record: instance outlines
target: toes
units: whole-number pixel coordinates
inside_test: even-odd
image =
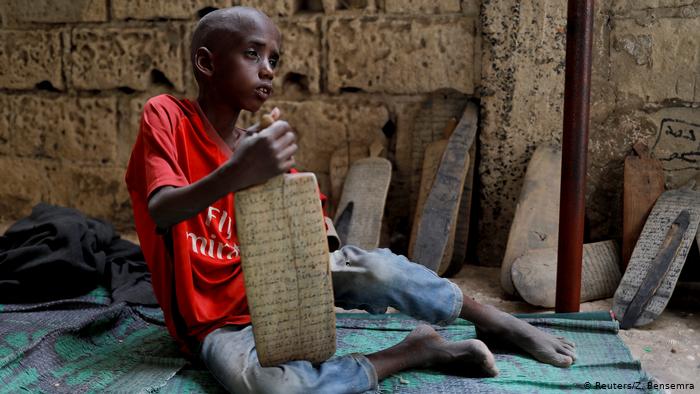
[[[451,354],[451,356],[439,362],[435,365],[447,372],[458,376],[481,377],[493,377],[498,375],[499,371],[495,364],[495,359],[493,355],[486,345],[481,341],[477,339],[472,339],[468,340],[455,342],[446,342],[442,352]]]
[[[573,363],[577,359],[575,351],[572,349],[563,346],[558,349],[558,353],[565,355],[571,358]]]
[[[483,342],[477,340],[473,340],[480,342],[478,343],[482,356],[483,354],[483,359],[480,364],[483,371],[489,377],[494,377],[498,375],[499,371],[496,365],[495,358],[493,354]]]
[[[430,326],[426,324],[420,324],[413,329],[409,335],[409,336],[418,337],[424,337],[426,336],[431,337],[437,335],[439,336],[435,330]]]
[[[575,348],[575,343],[563,337],[557,337],[558,340],[562,343],[568,345],[573,348]]]
[[[488,359],[481,363],[480,366],[482,373],[485,377],[494,377],[498,376],[499,372],[499,370],[496,365],[494,360],[491,356],[490,359]]]
[[[572,357],[557,353],[556,354],[551,360],[551,364],[555,366],[562,367],[570,367],[573,362],[573,361]]]
[[[498,368],[494,365],[493,365],[485,368],[484,369],[486,376],[490,377],[494,377],[498,376],[499,372]]]
[[[572,350],[575,350],[575,345],[570,344],[568,343],[562,342],[561,341],[559,345]]]

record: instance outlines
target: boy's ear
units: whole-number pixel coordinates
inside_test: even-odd
[[[214,68],[213,54],[208,48],[204,47],[199,47],[195,52],[194,65],[198,73],[205,76],[209,77],[213,76]]]

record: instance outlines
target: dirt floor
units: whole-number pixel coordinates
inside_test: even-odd
[[[620,330],[619,335],[630,349],[634,357],[640,360],[644,369],[662,383],[692,383],[695,387],[695,391],[687,390],[668,390],[672,393],[700,392],[700,306],[696,303],[692,308],[669,306],[656,321],[644,327],[627,330]],[[534,307],[521,301],[511,301],[504,299],[504,295],[500,288],[499,280],[500,268],[465,265],[461,271],[452,279],[463,291],[482,303],[494,305],[502,310],[513,313],[531,313],[549,311],[546,309]],[[581,304],[581,311],[589,311],[610,310],[612,306],[612,298]]]

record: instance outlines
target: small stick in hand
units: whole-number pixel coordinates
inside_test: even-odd
[[[273,117],[272,113],[273,112],[262,115],[259,122],[259,130],[263,130],[271,126],[275,121],[275,117]],[[279,112],[278,111],[277,116],[279,116]]]
[[[273,124],[274,122],[274,118],[269,114],[265,114],[261,117],[260,124],[260,128],[261,130],[267,128]]]

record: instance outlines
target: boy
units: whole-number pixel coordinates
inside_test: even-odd
[[[421,325],[396,346],[367,356],[356,354],[331,359],[317,366],[305,361],[293,361],[276,367],[262,368],[257,361],[244,288],[235,228],[233,193],[290,170],[297,147],[293,131],[275,108],[270,115],[276,120],[269,128],[244,130],[235,126],[241,110],[257,112],[273,91],[271,85],[279,59],[280,33],[269,17],[254,9],[239,7],[214,11],[200,20],[193,35],[191,58],[200,93],[196,101],[180,100],[165,94],[151,99],[145,106],[140,130],[126,174],[138,235],[152,275],[154,290],[165,315],[168,328],[185,352],[199,356],[226,390],[237,392],[332,393],[361,392],[376,388],[378,380],[405,369],[447,365],[469,372],[495,376],[497,371],[492,354],[481,340],[446,342],[429,325]],[[336,305],[381,313],[390,305],[416,318],[443,325],[461,317],[476,323],[480,337],[496,336],[515,345],[541,361],[566,368],[575,360],[574,344],[562,338],[556,338],[490,306],[481,305],[463,295],[457,286],[422,266],[382,249],[366,252],[350,245],[330,254]]]

